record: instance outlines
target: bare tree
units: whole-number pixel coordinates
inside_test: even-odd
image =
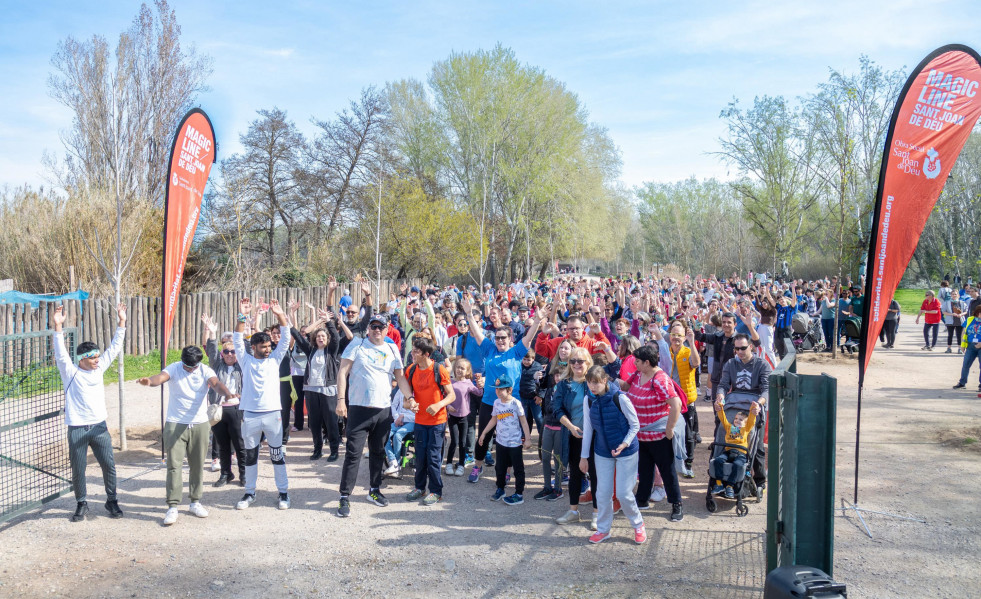
[[[115,200],[114,214],[106,215],[112,234],[103,237],[94,229],[94,240],[81,231],[87,249],[112,284],[115,304],[120,302],[123,280],[142,238],[142,223],[134,231],[124,231],[124,219],[150,205],[162,205],[167,176],[167,141],[210,72],[210,62],[180,48],[180,26],[165,0],[156,0],[156,14],[144,3],[129,30],[121,34],[115,51],[111,52],[105,39],[97,35],[85,43],[70,37],[60,44],[51,62],[56,71],[49,79],[50,94],[74,112],[73,125],[61,136],[67,152],[63,166],[50,163],[61,185],[75,198],[92,194],[110,194]],[[122,352],[119,357],[119,421],[121,450],[127,449],[123,401],[124,356]],[[144,223],[142,217],[131,222]]]

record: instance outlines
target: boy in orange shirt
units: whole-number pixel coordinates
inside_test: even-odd
[[[411,354],[414,363],[406,369],[406,376],[418,406],[414,428],[415,454],[416,458],[415,489],[406,496],[407,501],[422,500],[423,505],[429,506],[441,501],[443,488],[440,471],[447,418],[446,406],[456,399],[452,389],[452,381],[446,368],[435,363],[431,357],[436,347],[429,338],[416,336],[413,340]],[[429,493],[425,494],[428,480]]]

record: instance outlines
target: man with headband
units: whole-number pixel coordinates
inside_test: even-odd
[[[117,306],[118,326],[109,347],[103,354],[95,343],[86,340],[77,346],[78,366],[74,364],[65,344],[63,325],[66,320],[63,306],[58,306],[53,314],[54,334],[52,342],[56,364],[60,372],[66,395],[65,418],[68,429],[69,456],[72,474],[72,483],[77,506],[70,520],[75,523],[84,520],[88,511],[86,485],[87,452],[90,446],[102,470],[107,497],[105,507],[111,518],[120,518],[124,515],[118,505],[116,494],[116,474],[111,437],[107,428],[107,417],[103,376],[122,348],[125,336],[126,308],[124,302]]]
[[[167,469],[166,480],[166,497],[168,509],[163,520],[165,527],[174,524],[178,517],[178,506],[181,501],[183,489],[183,462],[186,456],[189,468],[189,479],[190,513],[200,518],[208,517],[208,512],[200,502],[204,484],[204,465],[211,428],[207,412],[209,389],[213,388],[227,398],[238,398],[221,382],[213,369],[202,364],[203,352],[198,346],[188,346],[182,349],[181,361],[169,365],[157,375],[137,379],[140,385],[155,387],[169,381],[169,394],[167,415],[163,435]]]

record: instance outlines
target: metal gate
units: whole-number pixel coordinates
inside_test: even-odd
[[[0,522],[6,521],[63,495],[71,491],[71,477],[67,441],[67,427],[64,420],[64,394],[60,374],[56,367],[52,345],[54,332],[44,331],[0,336]],[[66,345],[73,359],[78,336],[76,328],[64,330]]]

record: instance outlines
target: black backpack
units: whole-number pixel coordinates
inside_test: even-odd
[[[444,398],[448,396],[443,393],[443,382],[439,364],[434,361],[433,365],[435,382],[441,391],[441,394]],[[418,368],[416,364],[414,363],[409,366],[406,374],[407,374],[406,378],[410,388],[414,388],[412,383],[413,377]]]

